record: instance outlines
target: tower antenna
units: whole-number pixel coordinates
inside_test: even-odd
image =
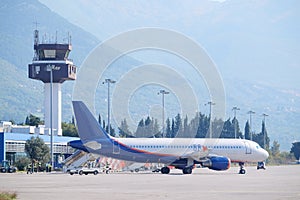
[[[35,30],[38,30],[38,24],[39,24],[37,20],[35,19],[33,23],[35,26]]]

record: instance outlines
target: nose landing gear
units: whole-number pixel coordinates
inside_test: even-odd
[[[267,169],[265,167],[265,162],[258,162],[257,169],[257,170],[261,169],[265,169],[263,170]]]
[[[244,163],[240,162],[239,165],[240,167],[239,174],[245,174],[246,172],[246,170],[244,168]]]

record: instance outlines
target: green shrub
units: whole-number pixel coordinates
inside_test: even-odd
[[[16,160],[15,165],[18,169],[19,170],[21,171],[25,170],[25,167],[32,162],[30,160],[28,157],[24,156],[22,157],[20,157]]]
[[[17,199],[17,195],[14,191],[13,193],[9,192],[1,192],[0,190],[0,200],[16,200]]]

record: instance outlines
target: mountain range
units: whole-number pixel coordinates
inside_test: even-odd
[[[33,59],[33,30],[37,28],[40,32],[41,40],[55,40],[64,41],[67,36],[71,34],[73,49],[70,56],[79,68],[91,51],[101,42],[121,32],[141,27],[157,27],[174,30],[182,33],[201,44],[216,64],[223,79],[226,95],[227,118],[232,117],[231,107],[236,106],[242,108],[237,114],[242,129],[249,116],[247,112],[251,109],[257,112],[253,119],[253,128],[256,132],[260,131],[262,113],[267,113],[267,128],[270,139],[279,141],[282,150],[289,150],[294,140],[300,140],[299,132],[300,106],[300,82],[298,76],[300,71],[299,28],[299,1],[286,1],[284,4],[272,1],[247,1],[229,0],[222,2],[205,0],[201,1],[144,1],[101,1],[91,0],[74,2],[67,0],[61,2],[46,0],[3,0],[0,4],[0,66],[1,70],[0,93],[0,120],[12,120],[22,123],[30,112],[43,118],[43,82],[29,79],[27,73],[27,66]],[[141,64],[153,62],[153,57],[157,56],[154,61],[170,65],[176,65],[178,60],[165,56],[148,54],[146,53],[125,57],[113,65],[122,65],[122,70],[115,67],[107,71],[107,76],[117,78],[125,71]],[[72,116],[71,101],[74,82],[63,83],[63,121],[70,121]],[[132,98],[137,100],[132,105],[142,105],[141,101],[149,100],[149,104],[160,105],[161,97],[153,94],[157,90],[157,86],[153,86]],[[102,102],[96,109],[102,116],[106,116],[106,88],[98,86],[99,94],[95,99]],[[140,106],[132,110],[137,120],[148,114],[147,109]],[[166,111],[168,117],[174,117],[177,111],[177,105],[166,102],[170,111]],[[203,105],[208,99],[204,98],[200,105],[201,112],[207,113],[207,108]],[[175,95],[168,100],[176,100]]]

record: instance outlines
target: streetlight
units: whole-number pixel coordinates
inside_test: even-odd
[[[266,137],[265,128],[266,130],[265,126],[266,128],[265,118],[270,115],[263,113],[262,116],[263,116],[264,130],[263,129],[264,133],[264,149],[266,149],[265,142],[266,144]]]
[[[116,83],[117,82],[111,79],[105,79],[105,82],[104,80],[103,84],[107,83],[108,85],[108,133],[110,136],[110,84]]]
[[[236,128],[237,130],[236,124],[237,126],[236,121],[237,121],[236,116],[236,111],[241,109],[237,107],[233,107],[232,109],[234,112],[234,125],[235,139],[237,136],[236,130],[237,132]]]
[[[246,113],[249,114],[250,122],[250,138],[252,141],[252,114],[255,114],[255,112],[251,110]]]
[[[209,101],[209,102],[204,105],[209,105],[210,109],[209,120],[210,118],[209,123],[209,135],[211,139],[212,137],[212,122],[211,118],[212,114],[212,106],[216,104],[211,101]]]
[[[169,92],[164,90],[161,90],[157,93],[159,94],[157,95],[162,94],[162,127],[163,125],[162,134],[163,138],[164,136],[164,131],[165,127],[164,116],[165,115],[164,110],[164,106],[165,108],[164,103],[164,95],[169,94]]]

